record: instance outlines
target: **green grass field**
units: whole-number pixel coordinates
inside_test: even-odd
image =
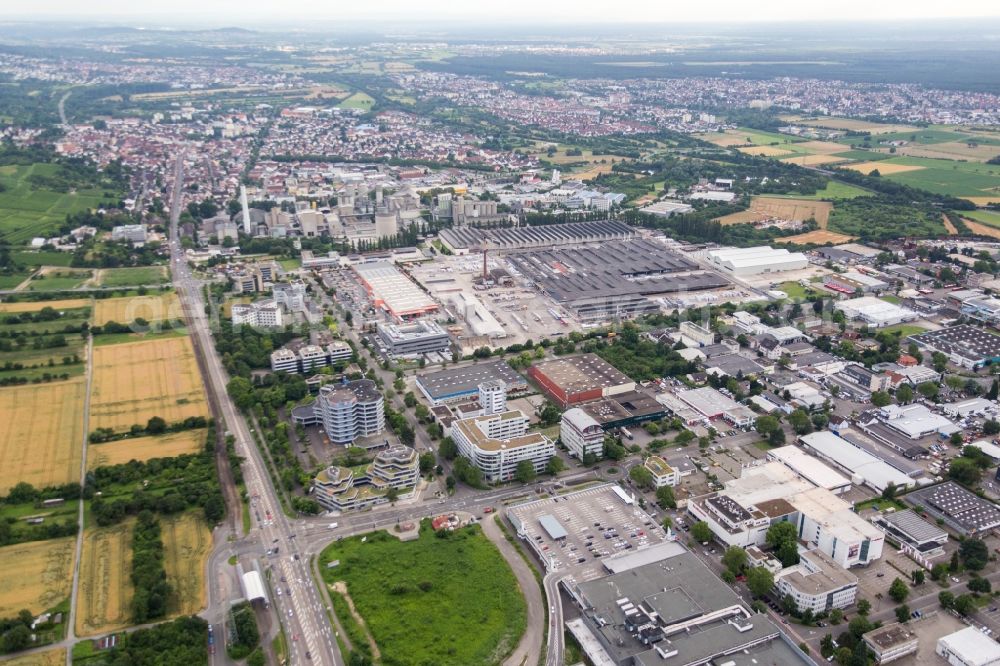
[[[875,152],[867,150],[854,149],[833,154],[838,157],[844,157],[852,160],[864,162],[869,161],[877,161],[891,158],[892,156],[888,154]]]
[[[892,174],[886,173],[881,177],[939,194],[960,197],[971,197],[1000,196],[1000,166],[983,163],[912,157],[894,157],[884,162],[890,164],[923,167],[919,169]]]
[[[370,96],[362,92],[357,92],[341,101],[337,106],[342,108],[353,109],[370,110],[376,101]]]
[[[850,199],[862,196],[872,195],[873,193],[865,189],[840,181],[830,179],[825,188],[809,195],[789,194],[767,194],[768,197],[783,198],[791,198],[813,200],[839,200]]]
[[[68,252],[48,251],[22,251],[11,253],[12,261],[23,266],[34,267],[49,266],[68,267],[73,259],[73,254]]]
[[[514,576],[498,551],[483,535],[478,526],[467,527],[439,539],[424,520],[419,540],[402,542],[385,532],[368,534],[364,544],[358,536],[330,544],[321,554],[319,568],[326,583],[344,582],[348,593],[374,640],[384,664],[484,665],[501,663],[516,645],[526,626],[526,606]],[[343,596],[331,590],[331,595],[342,599],[334,605],[344,614]],[[340,561],[338,566],[326,568],[331,561]]]
[[[63,223],[67,214],[98,207],[106,198],[103,189],[86,189],[73,192],[59,192],[43,189],[33,189],[28,179],[31,175],[52,176],[58,172],[59,166],[51,164],[34,164],[30,166],[8,165],[0,167],[0,181],[7,189],[0,193],[0,237],[13,245],[26,244],[32,237],[48,235]]]
[[[114,287],[148,285],[159,285],[169,281],[166,266],[145,266],[140,267],[105,269],[100,274],[100,286],[107,287]]]
[[[808,290],[797,282],[791,281],[774,286],[775,289],[785,292],[792,301],[803,301],[809,293],[816,293],[812,290]]]
[[[807,152],[793,148],[793,144],[803,142],[804,140],[784,134],[746,128],[738,128],[732,132],[736,135],[749,139],[749,143],[759,146],[778,144],[781,148],[798,152]]]
[[[963,216],[990,226],[1000,227],[1000,211],[982,210],[977,210],[973,211],[961,211],[961,215]]]
[[[927,329],[923,327],[911,324],[899,324],[880,329],[884,332],[891,333],[900,332],[900,339],[904,339],[911,335],[925,332]]]
[[[0,289],[12,289],[18,286],[22,282],[29,277],[31,273],[27,272],[16,272],[12,273],[0,274]]]
[[[93,276],[92,271],[84,269],[53,268],[44,275],[33,278],[27,287],[28,291],[62,291],[75,289],[79,287]]]

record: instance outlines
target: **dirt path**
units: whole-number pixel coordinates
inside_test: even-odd
[[[946,214],[942,214],[942,221],[947,231],[950,235],[956,235],[959,233],[958,230]]]
[[[348,592],[346,584],[342,581],[338,581],[331,586],[333,591],[343,596],[348,606],[350,614],[364,632],[370,647],[373,661],[378,662],[381,658],[380,651],[369,630],[362,616],[357,612],[352,599]]]
[[[498,525],[491,518],[480,522],[484,533],[498,548],[515,575],[527,606],[526,630],[514,651],[504,662],[504,666],[519,666],[538,663],[543,647],[544,633],[546,625],[546,603],[542,596],[540,585],[531,568],[518,551],[506,538]]]
[[[974,234],[996,238],[1000,238],[1000,228],[991,226],[971,220],[967,218],[962,218],[965,224]]]

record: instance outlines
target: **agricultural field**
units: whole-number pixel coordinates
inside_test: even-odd
[[[816,220],[821,229],[825,229],[833,204],[828,202],[813,200],[759,196],[754,196],[747,210],[727,215],[718,220],[723,224],[732,224],[749,223],[774,218],[804,222],[810,219]]]
[[[896,182],[926,190],[938,194],[966,198],[979,202],[985,199],[1000,199],[1000,166],[973,162],[967,162],[902,156],[880,161],[848,165],[847,168],[867,173],[877,169],[882,177],[887,177]]]
[[[82,415],[87,383],[81,378],[75,378],[68,381],[0,388],[0,494],[6,494],[17,482],[25,481],[39,488],[70,482],[79,477],[82,453],[83,423]]]
[[[103,287],[148,286],[157,286],[170,281],[166,266],[144,266],[140,267],[104,269],[99,270],[96,279],[97,284]]]
[[[768,157],[779,157],[793,155],[795,152],[775,146],[766,145],[764,146],[744,146],[737,148],[738,151],[745,154]]]
[[[97,467],[121,464],[134,460],[144,461],[154,458],[171,457],[200,451],[204,446],[206,434],[205,429],[196,429],[156,436],[147,436],[89,445],[88,450],[87,462],[89,470]]]
[[[330,544],[320,555],[320,572],[331,593],[338,616],[346,615],[351,602],[365,627],[348,615],[340,620],[354,628],[352,638],[356,648],[365,642],[364,633],[369,633],[385,663],[430,663],[442,665],[500,664],[518,642],[526,626],[526,607],[515,578],[498,550],[483,536],[479,525],[461,529],[444,538],[436,538],[425,520],[418,540],[402,542],[384,531],[367,535],[365,543],[357,536]],[[341,563],[332,569],[325,565],[336,559]]]
[[[27,286],[28,291],[66,291],[76,289],[86,285],[93,278],[93,272],[87,269],[79,269],[59,267],[42,267],[31,279]]]
[[[77,330],[89,322],[90,307],[82,307],[69,310],[59,310],[49,314],[38,316],[36,322],[28,319],[29,313],[0,313],[0,373],[0,380],[9,381],[15,379],[22,380],[62,378],[63,374],[71,377],[81,375],[85,370],[85,340]]]
[[[0,617],[11,617],[23,608],[35,613],[39,613],[55,606],[70,596],[71,590],[73,560],[75,551],[75,537],[29,542],[0,548]]]
[[[90,299],[85,298],[78,299],[51,300],[47,301],[17,302],[0,303],[0,314],[9,314],[27,312],[36,312],[48,307],[58,310],[66,310],[86,307],[91,305]]]
[[[37,163],[29,166],[13,165],[0,166],[0,184],[4,185],[4,191],[0,192],[0,238],[14,245],[25,245],[32,237],[49,235],[64,223],[67,214],[100,207],[101,203],[118,195],[104,197],[105,190],[100,188],[84,189],[67,192],[60,192],[42,188],[36,189],[31,182],[31,176],[53,178],[60,172],[60,166],[53,164]]]
[[[840,130],[866,132],[873,134],[886,134],[896,132],[911,132],[918,129],[917,127],[899,124],[885,124],[856,119],[827,117],[809,118],[798,116],[782,116],[783,120],[806,126]]]
[[[207,605],[205,578],[205,569],[208,557],[212,548],[212,534],[200,512],[189,511],[177,516],[161,518],[162,536],[165,551],[164,566],[172,593],[168,602],[168,616],[195,614]]]
[[[17,656],[3,662],[5,666],[64,666],[66,662],[66,648],[57,648],[52,650],[20,656]]]
[[[776,238],[771,242],[775,244],[824,245],[830,244],[835,245],[853,240],[857,237],[825,230],[814,230],[808,232],[786,237]]]
[[[790,157],[782,158],[781,161],[800,166],[816,166],[832,164],[836,164],[848,161],[848,158],[839,156],[832,154],[803,154]]]
[[[100,326],[112,321],[123,324],[129,323],[139,318],[152,322],[181,319],[183,315],[178,297],[175,292],[165,292],[160,294],[102,299],[95,300],[94,317],[94,324]]]
[[[370,96],[363,92],[357,92],[339,102],[337,106],[341,108],[351,109],[370,110],[376,101]]]
[[[68,267],[73,259],[73,254],[69,252],[34,250],[28,251],[11,252],[11,260],[15,263],[24,266],[28,266],[37,268],[43,266],[55,266]]]
[[[726,130],[720,133],[707,133],[694,135],[698,138],[721,147],[745,146],[749,145],[756,146],[777,146],[795,152],[801,152],[793,145],[804,143],[801,139],[789,135],[746,128],[738,128]]]
[[[84,535],[82,556],[79,568],[79,584],[76,611],[76,633],[82,637],[112,632],[129,626],[131,618],[131,603],[133,592],[131,579],[132,543],[134,519],[129,519],[112,527],[88,528]]]
[[[971,219],[968,217],[964,217],[963,220],[967,228],[973,233],[978,235],[1000,239],[1000,226],[995,226],[989,222],[985,223]],[[984,211],[974,211],[980,213]]]
[[[846,168],[868,175],[877,170],[881,176],[888,176],[909,171],[922,169],[924,167],[913,165],[906,165],[890,163],[886,161],[876,161],[872,162],[864,162],[847,165]]]
[[[980,210],[974,211],[962,211],[963,217],[991,226],[1000,228],[1000,211]]]
[[[829,180],[824,189],[808,195],[778,194],[774,194],[766,195],[772,198],[787,198],[809,200],[829,200],[833,201],[843,199],[850,199],[862,196],[867,196],[872,194],[870,191],[841,181],[833,180]]]
[[[186,337],[169,337],[146,342],[137,342],[95,347],[93,353],[93,369],[90,429],[108,428],[121,432],[136,424],[145,425],[149,418],[157,415],[171,424],[192,416],[209,416],[203,385],[190,339]]]

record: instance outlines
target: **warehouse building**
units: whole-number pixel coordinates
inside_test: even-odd
[[[914,507],[918,506],[936,519],[942,519],[944,523],[964,536],[974,536],[986,534],[1000,526],[1000,508],[990,501],[979,497],[953,481],[947,481],[944,483],[913,491],[904,495],[904,501]]]
[[[569,245],[578,245],[592,243],[602,243],[630,239],[636,236],[636,230],[621,222],[608,220],[606,221],[580,222],[512,228],[490,229],[489,230],[471,227],[454,227],[443,229],[439,232],[439,238],[443,245],[456,255],[466,254],[487,246],[492,253],[537,248],[548,248]]]
[[[564,409],[577,404],[635,390],[636,383],[594,353],[581,355],[559,358],[534,364],[528,371],[529,377],[539,384],[549,397]]]
[[[808,267],[809,263],[807,257],[799,252],[790,252],[785,248],[777,249],[768,246],[745,248],[726,248],[715,250],[710,250],[707,254],[708,260],[719,268],[739,277],[745,277],[768,273],[773,273],[803,269]]]
[[[961,367],[975,370],[987,365],[1000,361],[1000,337],[984,329],[966,324],[962,324],[910,336],[908,340],[915,342],[929,352],[940,352],[946,355],[951,362]]]
[[[477,398],[480,384],[498,379],[504,382],[508,396],[524,392],[528,386],[527,381],[519,374],[504,359],[490,359],[466,365],[418,375],[416,379],[416,386],[433,406],[456,403]]]
[[[852,605],[856,600],[858,588],[858,578],[839,566],[828,556],[820,550],[814,549],[800,554],[799,564],[783,569],[775,578],[775,586],[780,598],[791,596],[799,612],[811,611],[815,615],[837,608],[843,609]]]
[[[450,336],[435,321],[424,319],[414,321],[408,324],[378,323],[376,329],[378,337],[388,353],[396,357],[448,351],[451,344]]]
[[[819,431],[798,437],[799,441],[809,452],[843,470],[850,475],[853,485],[867,485],[880,493],[891,484],[901,489],[913,487],[916,483],[913,478],[893,467],[874,455],[829,431]]]
[[[817,486],[839,495],[849,491],[852,486],[850,479],[839,473],[818,459],[807,454],[800,448],[792,445],[788,445],[768,451],[766,459],[780,462],[800,476]]]
[[[1000,644],[973,626],[969,626],[938,639],[935,652],[939,656],[952,666],[1000,666]]]
[[[580,618],[566,623],[591,662],[603,666],[660,666],[666,664],[781,664],[785,666],[802,666],[812,663],[766,615],[753,612],[692,553],[683,550],[667,557],[597,579],[568,583],[570,596],[581,608]]]
[[[536,473],[543,473],[549,460],[555,453],[555,443],[540,432],[528,432],[528,420],[520,410],[511,410],[498,414],[489,414],[455,421],[451,428],[451,435],[461,455],[469,459],[483,474],[484,479],[490,483],[509,481],[514,477],[518,463],[526,460],[532,463]]]
[[[709,421],[720,418],[736,427],[751,427],[756,420],[755,412],[711,387],[703,387],[681,391],[676,394],[679,399],[693,409],[704,419]]]
[[[298,425],[320,425],[333,443],[348,446],[360,438],[381,434],[385,427],[384,404],[383,396],[374,382],[367,379],[362,379],[334,384],[328,384],[320,387],[319,394],[313,403],[293,408],[292,414],[294,422]]]
[[[879,293],[891,287],[887,282],[857,271],[850,271],[843,273],[835,273],[824,276],[823,285],[832,290],[847,294],[853,294],[859,292],[866,293]]]
[[[912,509],[888,513],[880,513],[872,519],[873,524],[895,540],[917,552],[925,558],[932,558],[944,554],[944,545],[948,539],[948,533],[939,527],[931,524],[924,520]]]
[[[853,321],[860,321],[875,329],[916,320],[920,317],[918,313],[909,309],[872,296],[862,296],[862,297],[838,301],[835,305],[836,309],[843,312],[846,317]]]
[[[385,262],[372,262],[374,263],[359,264],[352,267],[368,294],[374,306],[387,312],[399,323],[439,311],[438,304],[392,264]]]
[[[902,406],[893,404],[883,407],[880,411],[886,425],[913,441],[933,434],[949,436],[955,432],[960,432],[961,429],[945,417],[930,411],[924,404],[916,403]]]

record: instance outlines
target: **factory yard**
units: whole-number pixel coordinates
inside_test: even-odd
[[[91,429],[108,428],[118,431],[126,430],[135,424],[145,425],[152,416],[159,416],[171,424],[193,416],[209,416],[203,386],[190,339],[186,337],[172,337],[158,340],[94,347],[94,369],[91,403]]]
[[[204,446],[206,430],[196,429],[156,436],[146,436],[90,445],[88,449],[87,463],[88,469],[125,463],[131,460],[145,461],[155,458],[172,457],[197,452]]]
[[[0,608],[0,617],[12,617],[24,608],[34,613],[40,613],[60,603],[70,595],[75,537],[29,542],[0,548]]]
[[[0,388],[0,494],[5,494],[13,486],[22,480],[40,488],[69,482],[78,478],[82,452],[83,422],[81,416],[85,398],[86,384],[81,377],[69,381]]]

